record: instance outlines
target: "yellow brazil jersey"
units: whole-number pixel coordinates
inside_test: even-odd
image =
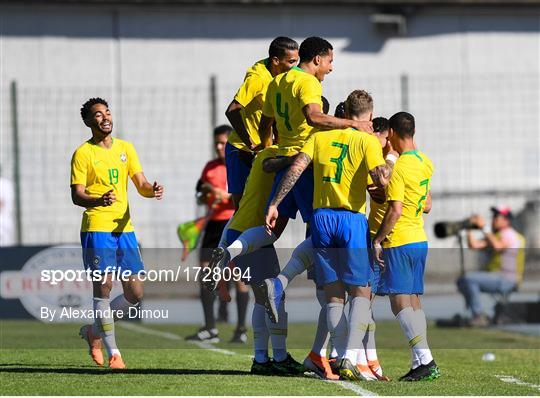
[[[84,211],[81,227],[81,232],[133,232],[133,227],[131,223],[127,195],[127,188],[128,178],[142,170],[136,151],[131,143],[115,138],[114,137],[111,148],[107,149],[95,144],[90,139],[81,145],[73,154],[71,162],[71,185],[80,184],[86,186],[85,192],[92,197],[99,197],[113,188],[117,201],[110,206],[101,206],[88,208]]]
[[[378,203],[371,199],[370,200],[370,209],[368,219],[368,224],[371,238],[373,239],[379,228],[382,223],[385,214],[388,207],[387,202],[382,203]]]
[[[320,105],[322,110],[322,86],[318,79],[314,76],[297,67],[293,67],[290,71],[276,76],[269,85],[267,90],[266,97],[263,108],[263,115],[275,118],[278,135],[278,139],[279,155],[290,156],[298,153],[303,146],[305,142],[316,130],[314,127],[309,126],[304,116],[303,109],[306,105],[314,103]]]
[[[308,140],[301,151],[309,156],[313,160],[314,174],[314,185],[313,208],[340,208],[358,212],[365,213],[366,205],[366,192],[368,171],[380,165],[385,165],[380,143],[376,137],[366,133],[349,128],[321,132],[313,134]]]
[[[431,179],[433,172],[433,164],[427,156],[420,151],[415,150],[402,153],[396,162],[392,174],[387,190],[387,201],[399,201],[403,203],[402,213],[390,234],[388,235],[383,243],[383,247],[393,247],[405,245],[405,244],[428,241],[423,226],[423,209],[430,187]]]
[[[241,112],[242,118],[247,131],[253,143],[259,145],[261,141],[259,136],[258,129],[262,113],[263,103],[268,85],[272,81],[272,76],[267,67],[268,59],[257,62],[247,70],[243,83],[235,95],[234,99],[244,107]],[[249,150],[236,132],[234,130],[228,138],[228,142],[237,148],[247,151]]]
[[[249,175],[247,179],[242,198],[239,205],[239,209],[235,213],[231,222],[228,228],[242,232],[253,227],[265,224],[265,212],[268,200],[272,189],[275,173],[267,173],[263,171],[262,166],[263,161],[267,158],[276,156],[278,152],[278,147],[274,145],[266,148],[257,155],[254,161]]]

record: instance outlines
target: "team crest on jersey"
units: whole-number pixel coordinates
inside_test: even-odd
[[[100,257],[96,255],[97,256],[94,256],[93,262],[95,266],[99,265],[100,261],[101,261]]]
[[[120,156],[120,160],[125,163],[127,161],[127,157],[125,153],[122,153]]]

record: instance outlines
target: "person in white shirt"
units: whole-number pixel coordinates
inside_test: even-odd
[[[470,230],[467,231],[468,244],[470,248],[480,250],[491,250],[491,257],[484,271],[467,272],[457,280],[458,288],[465,298],[467,308],[471,311],[473,317],[471,321],[471,326],[487,326],[488,320],[481,310],[480,292],[506,294],[517,288],[523,276],[525,257],[525,238],[512,227],[512,212],[508,206],[492,207],[493,216],[491,229],[488,228],[483,217],[476,215],[471,217],[470,223],[483,231],[484,239],[476,239]]]

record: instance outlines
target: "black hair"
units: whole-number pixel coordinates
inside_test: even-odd
[[[389,120],[384,117],[377,117],[372,120],[373,126],[373,130],[378,133],[386,131],[389,129]]]
[[[231,126],[227,125],[220,125],[215,128],[213,134],[214,137],[223,134],[230,134],[233,130],[233,128]]]
[[[398,112],[392,116],[389,120],[389,127],[393,130],[402,138],[409,137],[413,137],[415,132],[415,121],[414,117],[410,113],[404,112]]]
[[[323,96],[321,96],[322,104],[322,110],[324,114],[328,114],[330,107],[329,101]]]
[[[326,40],[322,38],[318,37],[307,37],[301,44],[299,50],[300,63],[305,62],[310,62],[314,58],[319,55],[319,56],[328,55],[329,51],[333,49],[332,45]]]
[[[343,119],[345,118],[345,102],[340,102],[336,107],[334,114],[335,117]]]
[[[96,98],[91,98],[86,101],[82,106],[80,110],[81,118],[82,116],[83,121],[86,121],[91,116],[90,111],[91,113],[91,108],[96,104],[102,104],[106,106],[108,109],[108,102],[103,99],[99,97],[94,97]]]
[[[274,39],[271,43],[269,47],[269,57],[276,57],[280,58],[284,56],[287,50],[298,50],[299,47],[296,41],[288,37],[281,36]]]

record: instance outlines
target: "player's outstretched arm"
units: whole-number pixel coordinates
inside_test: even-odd
[[[352,127],[358,130],[370,133],[373,132],[373,129],[371,121],[362,121],[339,118],[323,113],[319,104],[313,103],[312,104],[308,104],[302,109],[307,122],[311,126],[322,130],[343,129]]]
[[[268,232],[271,232],[275,226],[276,221],[278,217],[278,212],[277,207],[292,188],[303,172],[307,167],[311,161],[311,159],[306,153],[300,152],[293,163],[285,174],[280,183],[274,196],[271,201],[267,211],[265,221]]]
[[[159,185],[156,181],[152,184],[147,180],[143,172],[139,172],[132,176],[132,180],[137,190],[141,196],[149,198],[156,198],[157,200],[161,200],[163,196],[164,190],[163,186]]]
[[[75,184],[71,186],[71,194],[72,200],[74,204],[86,208],[102,206],[109,206],[113,204],[116,200],[114,190],[111,189],[100,197],[93,197],[89,195],[85,192],[86,188],[83,184]]]
[[[389,201],[388,207],[382,222],[373,240],[373,246],[376,260],[380,266],[384,266],[384,262],[382,258],[382,243],[386,236],[391,232],[395,225],[401,215],[402,211],[403,203],[399,201]]]
[[[244,107],[240,103],[235,100],[233,100],[229,105],[225,113],[225,115],[240,138],[244,143],[251,150],[255,150],[255,145],[252,141],[246,128],[243,121],[241,112]]]

